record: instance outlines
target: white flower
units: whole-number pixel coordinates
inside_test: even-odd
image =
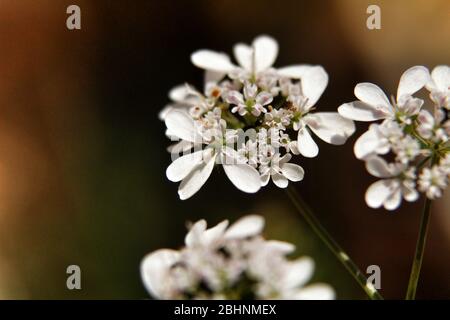
[[[396,155],[396,160],[402,164],[406,164],[415,159],[419,155],[421,150],[419,142],[415,139],[408,135],[400,139],[393,144],[393,150]]]
[[[291,121],[292,114],[287,110],[285,109],[271,109],[270,111],[265,114],[265,116],[264,121],[267,126],[279,129],[284,130],[290,125]]]
[[[258,144],[256,141],[248,140],[246,143],[239,148],[237,152],[239,157],[238,161],[243,163],[247,163],[253,167],[256,168],[258,165]]]
[[[296,164],[288,163],[292,156],[288,153],[281,157],[279,153],[272,154],[268,149],[268,152],[260,154],[262,158],[261,162],[260,171],[262,184],[263,186],[267,185],[270,179],[271,178],[275,185],[281,188],[287,188],[289,180],[295,182],[301,181],[304,176],[304,171],[302,167]]]
[[[354,150],[355,156],[359,159],[365,159],[375,154],[387,154],[391,149],[392,145],[396,143],[403,138],[404,134],[402,129],[397,122],[386,119],[380,124],[371,124],[368,130],[358,138],[354,146]]]
[[[446,131],[445,124],[441,126],[441,122],[445,119],[445,113],[441,110],[436,110],[434,113],[434,117],[428,110],[421,110],[417,118],[418,124],[417,128],[417,132],[424,138],[433,140],[433,142],[438,142],[442,141],[445,142],[449,139]]]
[[[293,105],[294,112],[292,118],[294,130],[298,130],[297,141],[297,146],[300,153],[306,157],[313,157],[317,156],[319,150],[309,131],[310,130],[321,139],[326,142],[331,144],[340,145],[344,144],[348,137],[354,133],[355,129],[353,121],[343,118],[336,112],[328,112],[310,113],[311,110],[324,91],[328,83],[328,76],[325,70],[320,66],[299,65],[284,68],[277,71],[282,75],[286,77],[290,76],[295,79],[300,79],[300,84],[289,86],[288,95],[288,99]]]
[[[427,84],[430,78],[428,69],[422,66],[414,66],[405,71],[401,77],[397,92],[397,98],[396,103],[391,104],[389,100],[382,90],[377,85],[370,83],[361,83],[357,84],[354,91],[355,95],[359,100],[341,105],[338,109],[339,114],[346,118],[358,121],[371,121],[383,119],[396,119],[403,123],[409,124],[411,120],[410,118],[418,113],[424,101],[411,96]]]
[[[430,91],[430,96],[432,100],[436,103],[438,107],[443,107],[450,111],[450,67],[445,65],[441,65],[434,68],[431,74],[431,78],[425,87]]]
[[[181,104],[170,107],[163,112],[168,136],[173,140],[182,140],[168,148],[174,154],[184,153],[182,157],[175,160],[166,172],[170,181],[181,181],[179,192],[180,198],[187,199],[200,189],[210,175],[215,163],[222,165],[226,174],[237,188],[246,192],[255,192],[262,186],[255,181],[259,171],[264,176],[263,181],[266,185],[271,176],[277,186],[286,187],[288,180],[299,181],[303,178],[303,170],[296,168],[295,172],[285,171],[294,167],[290,164],[285,168],[261,155],[262,151],[272,150],[270,154],[284,160],[290,159],[292,155],[301,155],[314,158],[318,153],[318,147],[311,135],[310,131],[327,143],[338,145],[343,144],[355,129],[353,121],[343,118],[336,112],[314,113],[314,106],[326,88],[329,76],[321,66],[303,65],[294,65],[278,69],[272,67],[278,52],[278,45],[275,40],[267,36],[260,36],[253,41],[252,45],[238,44],[233,48],[239,66],[234,65],[226,55],[208,50],[197,51],[191,57],[192,63],[206,70],[206,85],[202,94],[189,86],[175,90],[170,96]],[[195,155],[185,155],[192,150]]]
[[[218,142],[214,140],[209,144],[209,148],[191,153],[183,156],[173,161],[166,171],[167,178],[171,181],[176,182],[181,181],[178,191],[179,195],[182,200],[190,198],[194,194],[202,187],[211,174],[215,164],[217,156],[226,157],[231,155],[226,153],[230,148],[222,148],[224,142],[219,140],[219,145],[214,143]],[[240,190],[250,193],[257,192],[261,186],[258,173],[254,168],[247,164],[234,161],[224,161],[220,159],[226,174],[232,183]],[[167,114],[165,123],[167,127],[174,135],[181,139],[197,144],[205,142],[192,118],[187,113],[177,110],[173,110]]]
[[[322,140],[328,143],[336,145],[341,145],[345,143],[349,136],[353,134],[355,130],[355,126],[353,122],[340,116],[337,112],[319,112],[317,113],[309,113],[298,121],[300,122],[297,139],[297,146],[300,153],[306,157],[313,157],[317,156],[319,150],[309,131],[310,130]]]
[[[141,276],[147,290],[154,298],[161,299],[334,299],[334,291],[329,285],[323,284],[306,285],[312,276],[314,268],[313,261],[309,258],[305,257],[292,261],[286,260],[286,255],[290,254],[296,249],[292,244],[274,240],[265,240],[261,235],[265,220],[259,216],[253,215],[244,217],[229,227],[226,220],[207,230],[206,221],[201,220],[192,225],[185,239],[185,246],[178,251],[167,249],[161,249],[147,255],[141,263]]]
[[[419,176],[418,184],[420,192],[425,192],[427,197],[432,200],[441,197],[443,191],[447,186],[448,181],[446,172],[445,168],[441,168],[440,166],[435,165],[431,168],[424,168]]]
[[[408,201],[415,201],[418,197],[418,193],[415,188],[417,182],[419,191],[426,193],[428,198],[433,199],[439,197],[447,184],[448,177],[445,162],[448,156],[448,144],[450,132],[450,124],[447,113],[448,101],[449,67],[445,66],[438,66],[433,70],[431,78],[426,67],[416,66],[405,71],[400,80],[397,92],[397,100],[389,103],[388,99],[378,86],[370,83],[360,83],[355,88],[355,95],[360,100],[341,105],[337,110],[342,116],[359,121],[371,121],[383,119],[382,124],[371,124],[368,130],[358,138],[354,146],[354,151],[357,158],[366,161],[366,167],[370,173],[383,179],[371,185],[366,193],[366,201],[369,206],[375,208],[382,206],[389,210],[395,210],[400,204],[402,196]],[[430,96],[434,103],[432,110],[428,111],[425,106],[422,110],[423,101],[412,96],[425,86],[431,92]],[[378,155],[387,155],[391,152],[396,162],[388,165],[385,160],[381,159]],[[440,163],[431,168],[421,168],[430,160]],[[418,181],[415,172],[421,171]]]
[[[239,67],[230,62],[230,58],[225,54],[216,52],[209,50],[201,50],[194,52],[191,56],[191,60],[193,64],[200,68],[218,73],[219,74],[223,75],[231,73],[239,74],[242,78],[246,79],[253,75],[260,73],[269,69],[275,61],[278,54],[278,44],[273,38],[264,35],[256,38],[253,42],[251,46],[241,43],[234,46],[234,55],[240,66]]]
[[[159,114],[159,118],[164,121],[165,117],[169,111],[175,109],[188,110],[195,105],[200,103],[201,101],[200,97],[192,92],[189,85],[184,84],[173,87],[169,92],[169,98],[173,101],[162,109]]]
[[[232,114],[238,112],[241,116],[245,115],[249,112],[257,117],[262,113],[266,113],[267,111],[264,107],[272,102],[273,98],[271,94],[263,91],[258,93],[258,87],[254,84],[247,82],[244,87],[244,95],[237,91],[232,91],[227,94],[226,101],[231,104],[236,106],[231,109]]]
[[[374,176],[382,179],[372,184],[367,191],[365,197],[367,205],[372,208],[378,208],[382,206],[388,210],[394,210],[399,207],[402,197],[407,201],[412,202],[417,200],[418,196],[414,182],[415,176],[413,167],[405,172],[406,166],[398,164],[389,164],[383,159],[377,156],[373,156],[366,161],[366,169]]]

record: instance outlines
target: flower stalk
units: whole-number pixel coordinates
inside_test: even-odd
[[[431,200],[426,197],[424,208],[422,214],[415,254],[410,276],[406,297],[406,300],[414,300],[416,295],[417,287],[424,255],[429,223],[431,214]]]
[[[304,218],[309,225],[317,235],[331,251],[358,283],[366,293],[371,300],[383,300],[383,298],[373,285],[369,282],[359,268],[340,246],[331,236],[316,217],[312,211],[294,188],[290,184],[286,190],[289,197],[297,210]]]

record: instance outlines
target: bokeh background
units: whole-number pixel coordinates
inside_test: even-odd
[[[376,82],[388,92],[395,93],[400,74],[411,65],[422,64],[430,68],[450,62],[450,4],[447,0],[341,1],[166,1],[0,0],[0,216],[0,298],[50,299],[148,299],[139,277],[139,262],[146,253],[161,247],[177,248],[182,244],[187,222],[206,217],[212,225],[226,218],[233,220],[248,213],[259,213],[267,218],[266,236],[294,242],[298,245],[297,255],[311,255],[317,263],[314,280],[332,283],[340,299],[365,299],[364,293],[304,223],[282,190],[272,186],[254,195],[243,194],[233,187],[221,172],[217,172],[192,199],[182,202],[177,197],[177,185],[166,180],[164,172],[171,160],[165,149],[169,143],[164,135],[164,124],[157,119],[157,113],[168,101],[167,92],[174,85],[187,81],[199,84],[203,73],[189,63],[189,54],[198,48],[207,48],[230,53],[234,42],[251,42],[254,36],[265,33],[279,40],[280,54],[276,66],[298,63],[322,64],[330,75],[329,87],[317,104],[322,111],[335,110],[339,104],[353,100],[353,87],[358,81]],[[364,202],[365,189],[375,180],[367,174],[363,163],[353,157],[352,146],[367,125],[359,122],[357,132],[343,148],[320,143],[319,158],[301,160],[307,175],[296,187],[330,231],[363,270],[370,264],[380,265],[382,273],[382,294],[387,298],[403,299],[407,285],[423,199],[413,204],[405,204],[396,212],[369,209]],[[450,298],[450,195],[448,191],[445,197],[433,204],[433,216],[417,298]],[[80,5],[82,15],[82,30],[69,32],[66,27],[66,7],[71,4]],[[69,291],[66,287],[66,266],[78,264],[82,271],[82,291]],[[366,29],[366,8],[370,3],[381,6],[382,30]]]

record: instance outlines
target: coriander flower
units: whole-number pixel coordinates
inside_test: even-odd
[[[262,90],[259,94],[258,91],[258,87],[254,84],[246,82],[243,89],[244,95],[243,95],[238,91],[232,91],[228,93],[225,100],[230,104],[236,106],[231,109],[232,114],[238,112],[242,116],[246,115],[249,112],[257,117],[262,113],[260,112],[266,113],[267,111],[264,107],[272,102],[273,98],[271,94]]]
[[[278,45],[273,38],[266,36],[258,36],[251,45],[238,44],[233,48],[238,65],[233,64],[227,55],[209,50],[201,50],[192,54],[191,59],[193,64],[205,70],[206,74],[206,84],[202,93],[188,84],[183,88],[177,87],[171,91],[170,96],[173,102],[160,113],[167,127],[167,136],[176,143],[169,147],[173,162],[166,171],[169,181],[181,182],[178,191],[181,199],[187,199],[197,192],[208,179],[215,165],[223,166],[225,173],[234,185],[243,192],[252,193],[257,192],[261,186],[267,185],[271,178],[278,187],[286,188],[288,181],[301,181],[305,172],[299,164],[287,163],[295,155],[301,155],[305,157],[316,157],[319,150],[313,135],[330,144],[342,145],[355,130],[353,121],[342,117],[336,112],[315,112],[315,106],[328,84],[328,76],[322,66],[302,65],[295,65],[277,69],[273,67],[278,51]]]
[[[393,210],[399,207],[402,197],[407,201],[414,201],[418,199],[419,191],[423,193],[430,199],[435,199],[441,196],[448,184],[449,175],[448,162],[450,147],[450,121],[448,117],[448,102],[449,66],[439,66],[435,68],[430,76],[427,69],[421,66],[416,66],[405,71],[400,80],[397,95],[397,100],[390,103],[385,95],[378,86],[368,83],[361,83],[355,86],[355,94],[359,100],[341,105],[337,110],[341,115],[354,120],[363,121],[384,120],[380,123],[374,123],[370,125],[368,130],[358,138],[354,146],[354,152],[357,158],[366,161],[366,168],[373,176],[384,179],[372,184],[366,192],[366,203],[374,209],[383,206],[388,210]],[[423,101],[412,96],[425,86],[430,92],[431,105]],[[394,160],[390,163],[380,157],[385,155]]]
[[[448,183],[448,168],[442,167],[438,165],[435,165],[431,168],[424,168],[422,172],[419,177],[418,183],[420,192],[425,192],[429,199],[435,199],[441,197],[443,190],[447,187]]]
[[[446,108],[448,110],[450,110],[450,67],[445,65],[441,65],[434,68],[432,72],[430,81],[426,84],[426,88],[430,91],[430,97],[438,106]]]
[[[401,123],[411,124],[411,117],[415,116],[419,111],[423,103],[423,100],[411,96],[421,89],[428,83],[430,76],[427,68],[420,66],[414,66],[405,71],[401,77],[397,91],[397,99],[391,103],[385,94],[377,85],[370,83],[360,83],[356,85],[354,91],[355,95],[359,100],[341,105],[337,111],[344,117],[358,121],[371,121],[383,119],[388,119],[397,120]]]
[[[189,198],[201,188],[210,176],[214,167],[216,160],[221,162],[226,174],[233,184],[239,189],[245,192],[252,193],[258,191],[261,186],[259,175],[255,168],[245,163],[239,162],[237,152],[232,149],[227,147],[227,143],[234,140],[235,136],[233,131],[225,132],[226,124],[223,119],[211,118],[211,113],[206,117],[200,125],[194,122],[188,113],[176,110],[169,113],[166,122],[167,128],[176,136],[195,145],[204,144],[206,148],[181,156],[173,161],[166,171],[167,178],[171,181],[176,182],[181,181],[178,192],[181,200]],[[220,109],[214,109],[216,114],[220,114]]]
[[[407,201],[412,202],[418,199],[418,194],[415,188],[415,174],[413,169],[401,164],[389,164],[383,159],[377,156],[374,156],[366,161],[366,167],[369,173],[374,176],[382,179],[372,184],[368,189],[365,196],[368,206],[372,208],[378,208],[382,206],[388,210],[393,210],[399,207],[402,197]]]
[[[334,290],[328,285],[319,283],[307,285],[313,274],[314,264],[310,258],[304,257],[294,260],[286,260],[286,255],[291,254],[295,249],[294,244],[273,240],[265,240],[261,235],[265,220],[261,216],[251,215],[242,218],[229,227],[227,219],[208,230],[206,220],[201,220],[193,224],[185,238],[185,246],[179,250],[161,249],[146,255],[141,264],[141,274],[143,282],[150,295],[158,299],[334,299]]]
[[[303,168],[295,164],[288,163],[292,156],[288,153],[281,157],[279,153],[272,153],[269,151],[264,154],[260,155],[262,157],[260,169],[262,184],[263,186],[267,185],[271,178],[274,184],[281,188],[287,188],[289,180],[295,182],[303,180],[304,172]]]

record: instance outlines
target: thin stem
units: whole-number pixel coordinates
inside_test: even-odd
[[[430,219],[431,213],[431,199],[426,198],[425,204],[423,209],[422,214],[419,231],[418,239],[417,241],[415,255],[411,271],[408,288],[406,296],[406,300],[413,300],[415,299],[418,282],[425,249],[428,227]]]
[[[373,285],[372,283],[368,282],[366,278],[355,263],[350,258],[331,236],[321,224],[307,205],[293,187],[289,186],[286,190],[290,199],[298,211],[318,236],[333,253],[363,289],[371,300],[382,300],[383,298]]]

